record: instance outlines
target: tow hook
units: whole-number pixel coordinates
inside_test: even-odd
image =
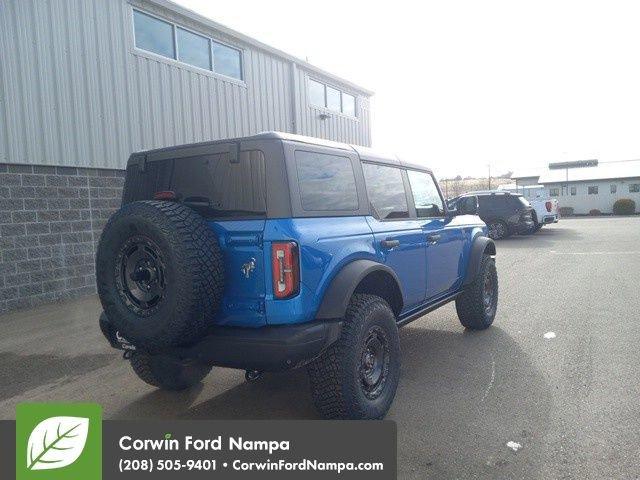
[[[262,375],[262,372],[257,370],[246,370],[245,375],[245,380],[250,383],[257,381]]]

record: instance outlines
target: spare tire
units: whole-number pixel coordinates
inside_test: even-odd
[[[106,316],[120,334],[136,346],[153,350],[191,343],[204,333],[222,298],[224,280],[223,257],[215,234],[202,217],[189,207],[178,203],[158,201],[139,201],[124,205],[111,217],[103,230],[97,250],[96,269],[98,293]]]

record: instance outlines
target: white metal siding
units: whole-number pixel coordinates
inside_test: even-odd
[[[242,43],[154,4],[142,1],[107,0],[1,0],[0,6],[0,162],[115,168],[123,168],[130,152],[171,145],[253,134],[265,130],[294,131],[294,120],[296,133],[364,145],[371,145],[368,98],[349,87],[330,82],[357,96],[357,118],[334,114],[328,120],[320,120],[316,110],[308,105],[306,86],[307,71],[294,67],[291,61]],[[239,81],[138,51],[134,47],[131,13],[132,4],[136,6],[230,44],[243,50],[244,81]],[[299,109],[294,119],[294,100]],[[298,87],[292,90],[294,78]]]
[[[640,193],[634,192],[629,192],[629,184],[633,184],[640,183],[640,178],[635,179],[623,179],[603,180],[579,182],[570,182],[565,190],[566,194],[556,197],[558,201],[559,207],[569,207],[573,208],[575,214],[587,214],[593,209],[597,209],[604,213],[612,213],[613,205],[617,199],[627,198],[634,200],[636,204],[636,210],[640,209]],[[544,184],[548,194],[551,188],[558,188],[562,193],[562,184]],[[588,195],[588,186],[598,186],[598,194]],[[617,193],[611,193],[610,188],[612,184],[617,186]],[[572,186],[576,188],[576,195],[570,195]]]

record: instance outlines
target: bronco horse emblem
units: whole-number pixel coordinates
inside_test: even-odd
[[[247,280],[249,278],[251,273],[255,270],[256,262],[255,258],[251,258],[250,260],[242,265],[241,270],[243,274]]]

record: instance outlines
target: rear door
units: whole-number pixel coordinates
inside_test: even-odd
[[[426,299],[431,300],[448,292],[457,286],[462,274],[461,269],[465,241],[462,228],[458,227],[447,227],[451,220],[445,216],[444,202],[435,180],[431,173],[409,169],[407,173],[411,189],[411,195],[415,208],[416,216],[426,243]]]
[[[410,212],[410,203],[408,199],[408,181],[406,171],[397,167],[368,163],[362,163],[368,196],[374,216],[366,217],[374,235],[376,248],[385,263],[396,273],[400,281],[404,297],[405,311],[424,302],[426,291],[426,258],[425,254],[426,240],[421,223]]]
[[[263,151],[255,149],[242,150],[234,143],[217,145],[205,154],[176,159],[170,189],[176,192],[184,203],[192,207],[202,215],[217,234],[224,256],[225,282],[222,309],[215,323],[253,326],[264,325],[265,271],[265,260],[263,252],[263,233],[267,214],[266,203],[265,158]]]

